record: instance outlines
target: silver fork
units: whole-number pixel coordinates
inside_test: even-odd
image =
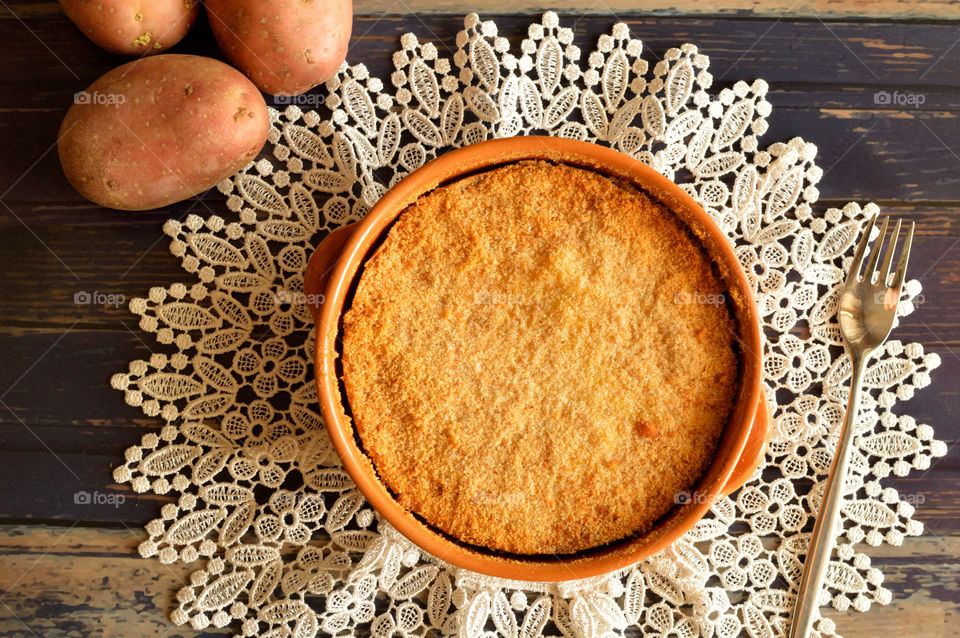
[[[812,534],[801,578],[789,638],[804,638],[809,636],[818,606],[818,600],[835,541],[835,533],[844,496],[844,487],[860,397],[861,384],[867,360],[887,338],[894,322],[911,247],[915,224],[911,222],[895,273],[890,281],[890,269],[901,225],[899,219],[889,241],[879,273],[875,272],[881,247],[888,228],[889,216],[884,220],[877,243],[871,251],[870,259],[862,275],[860,271],[876,219],[875,215],[868,223],[853,260],[839,303],[839,324],[851,357],[853,370],[847,407],[839,441]]]

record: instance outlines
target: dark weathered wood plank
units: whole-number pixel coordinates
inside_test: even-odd
[[[818,145],[818,163],[827,173],[819,186],[824,199],[838,199],[953,202],[960,194],[960,163],[955,148],[960,148],[960,127],[956,127],[958,113],[954,111],[924,111],[911,114],[873,109],[867,105],[855,109],[779,107],[778,96],[772,96],[774,107],[768,132],[760,139],[764,146],[798,136]],[[10,207],[20,202],[63,207],[77,207],[77,216],[88,215],[89,205],[77,195],[63,176],[55,148],[56,132],[64,111],[8,111],[0,121],[0,126],[18,130],[22,151],[0,155],[0,194],[9,191],[3,199]],[[188,207],[194,212],[205,216],[224,208],[217,205],[222,197],[214,188],[199,200],[193,199]],[[0,208],[0,225],[12,222],[9,211]],[[18,208],[16,214],[29,224],[32,215]],[[182,207],[170,207],[170,211],[183,211]]]
[[[0,505],[0,521],[75,522],[91,525],[126,525],[140,527],[159,516],[162,504],[176,501],[176,495],[134,494],[127,485],[116,485],[111,476],[112,467],[123,462],[122,450],[130,444],[139,442],[139,436],[131,429],[125,445],[118,436],[108,437],[118,443],[114,451],[102,453],[51,452],[47,445],[40,443],[40,451],[15,453],[5,450],[1,457],[6,476],[0,481],[10,496]],[[31,436],[42,437],[56,445],[46,428],[32,428]],[[5,431],[17,429],[12,426],[2,426]]]
[[[156,516],[157,509],[168,497],[132,494],[127,486],[115,486],[110,472],[121,461],[124,448],[138,443],[144,433],[157,431],[161,421],[145,417],[140,410],[124,405],[122,395],[108,387],[109,375],[126,367],[125,351],[134,353],[129,358],[140,357],[136,337],[128,333],[126,339],[117,333],[76,331],[68,334],[2,398],[12,412],[0,408],[0,495],[0,520],[64,520],[142,524]],[[943,365],[933,373],[934,386],[917,392],[914,398],[896,409],[908,411],[920,422],[934,426],[937,437],[948,445],[948,455],[934,460],[931,469],[902,478],[890,477],[883,482],[919,503],[917,517],[940,535],[960,534],[960,432],[960,388],[949,381],[960,377],[960,356],[944,348],[929,348],[941,356]],[[124,495],[127,500],[118,507],[75,504],[73,495],[81,490]],[[43,352],[59,335],[30,333],[19,337],[35,344],[33,352]],[[12,385],[8,376],[0,379],[0,388]]]
[[[146,214],[135,214],[91,208],[79,210],[57,206],[14,206],[17,218],[0,213],[0,272],[0,340],[27,330],[49,330],[58,328],[107,329],[123,333],[130,329],[139,333],[136,318],[122,306],[74,303],[76,293],[95,292],[129,299],[146,295],[151,286],[166,286],[176,281],[195,282],[197,278],[180,269],[179,260],[168,252],[169,239],[161,230],[167,217],[180,218],[199,207],[192,200]],[[932,343],[960,344],[960,214],[960,203],[942,207],[937,203],[905,204],[880,201],[883,212],[918,222],[916,244],[909,275],[924,284],[923,298],[916,313],[905,319],[897,331],[897,338]],[[7,375],[32,363],[33,353],[10,342]],[[856,169],[839,165],[824,180],[844,184],[842,177]],[[220,200],[205,202],[203,209],[234,218]],[[849,200],[826,201],[821,206],[840,205]],[[146,335],[139,335],[153,349],[155,343]],[[0,381],[6,373],[0,369]]]
[[[729,0],[723,3],[706,3],[693,0],[653,0],[644,4],[644,12],[650,15],[714,15],[742,17],[805,18],[811,19],[854,18],[903,20],[925,18],[943,20],[959,19],[960,14],[955,3],[945,0],[918,0],[912,3],[901,0],[863,0],[854,4],[837,0],[814,0],[798,3],[787,0]],[[411,16],[441,13],[459,14],[469,9],[454,0],[407,0],[401,4],[390,0],[353,0],[354,11],[358,14]],[[553,0],[548,6],[557,11],[590,17],[627,13],[638,9],[637,3],[626,0],[608,0],[598,3],[587,0]],[[502,13],[538,14],[545,10],[542,3],[526,2],[512,2],[508,0],[484,0],[475,4],[473,10]],[[16,15],[24,19],[33,19],[61,14],[57,3],[43,0],[35,2],[12,2],[8,5]],[[12,17],[8,11],[0,12],[0,19],[8,19]]]
[[[712,58],[712,71],[718,80],[765,78],[771,83],[861,85],[955,87],[950,74],[960,57],[954,45],[956,28],[952,23],[903,23],[802,20],[717,18],[690,16],[664,17],[642,13],[634,11],[588,16],[575,12],[560,14],[563,25],[574,28],[578,44],[588,53],[594,46],[597,38],[619,20],[628,24],[634,37],[643,39],[647,58],[657,60],[667,48],[691,41]],[[61,13],[55,13],[31,20],[28,30],[13,20],[5,24],[6,39],[0,45],[11,70],[0,77],[0,106],[8,108],[58,107],[105,71],[129,59],[106,53],[88,41]],[[397,48],[400,34],[412,32],[421,40],[435,42],[442,55],[453,55],[455,33],[463,28],[463,13],[440,15],[356,15],[348,59],[351,64],[363,63],[375,74],[386,76],[392,68],[390,57]],[[220,57],[204,17],[192,32],[171,51]],[[483,15],[496,20],[501,34],[517,47],[533,17],[496,13]]]
[[[42,425],[119,425],[144,424],[142,412],[123,404],[123,395],[109,386],[110,377],[115,373],[127,371],[130,359],[149,359],[151,352],[147,347],[149,340],[134,332],[88,331],[77,329],[68,331],[25,332],[19,336],[4,336],[0,348],[4,353],[3,375],[0,381],[4,394],[2,401],[10,410],[0,407],[0,422],[14,424],[26,423],[31,427]]]
[[[0,526],[0,551],[5,569],[0,570],[0,597],[7,609],[0,605],[0,634],[12,638],[27,638],[75,635],[158,635],[194,638],[233,635],[225,630],[192,631],[189,627],[173,627],[166,618],[173,605],[173,596],[199,565],[162,565],[154,559],[144,560],[135,555],[136,545],[146,536],[139,530],[114,529],[101,530],[82,527]],[[869,548],[865,550],[886,576],[885,584],[893,593],[893,603],[887,607],[873,607],[869,613],[827,611],[837,624],[839,632],[848,638],[874,638],[894,632],[906,636],[953,636],[958,614],[956,592],[960,569],[955,559],[960,551],[960,536],[934,537],[908,538],[900,548]]]
[[[814,0],[810,2],[796,3],[785,0],[729,0],[723,3],[699,2],[692,0],[653,0],[643,4],[642,9],[649,15],[703,14],[708,15],[735,15],[739,17],[777,17],[823,19],[838,17],[913,19],[918,18],[955,19],[960,17],[955,3],[939,0],[924,0],[914,3],[892,0],[868,0],[854,4],[833,0]],[[391,0],[354,0],[354,8],[359,13],[455,13],[466,11],[464,5],[454,0],[406,0],[401,8]],[[548,6],[557,11],[590,16],[628,13],[638,10],[638,4],[629,0],[608,0],[598,3],[587,0],[552,0]],[[526,2],[515,3],[508,0],[486,0],[476,4],[478,11],[539,14],[543,11],[542,4]]]
[[[656,60],[668,48],[687,41],[697,44],[712,60],[711,69],[717,79],[730,80],[764,77],[769,83],[858,85],[954,86],[950,74],[960,57],[954,46],[955,26],[949,23],[900,23],[769,19],[752,20],[687,16],[657,17],[635,11],[586,17],[577,13],[561,14],[561,23],[574,29],[577,43],[588,53],[598,37],[619,20],[628,23],[632,35],[643,40],[647,59]],[[56,13],[30,22],[30,31],[14,22],[7,24],[8,37],[0,47],[10,57],[11,71],[0,78],[4,90],[0,105],[15,108],[57,107],[63,103],[57,96],[70,96],[105,71],[130,59],[106,53],[85,39],[62,14]],[[446,15],[401,16],[355,15],[348,62],[365,64],[372,73],[385,76],[393,68],[389,57],[398,48],[400,34],[415,33],[421,41],[435,42],[443,55],[452,55],[454,35],[463,27],[463,13]],[[221,58],[204,18],[171,52],[200,54]],[[516,47],[525,35],[531,16],[489,14],[499,25],[499,32]]]
[[[831,609],[825,613],[837,623],[839,633],[848,638],[875,638],[879,636],[956,636],[960,609],[958,602],[958,583],[960,579],[960,539],[956,536],[944,537],[926,536],[918,539],[907,539],[902,547],[869,548],[863,551],[873,557],[872,565],[880,569],[885,575],[884,586],[893,592],[893,600],[887,607],[876,606],[862,614],[852,611],[841,612]]]
[[[143,560],[136,553],[136,545],[146,537],[140,529],[99,530],[81,527],[18,527],[0,528],[0,553],[4,567],[0,571],[0,634],[8,638],[50,638],[72,636],[156,636],[174,637],[229,636],[234,632],[212,629],[206,632],[197,632],[188,627],[174,627],[168,618],[177,590],[188,583],[189,573],[200,566],[164,565],[155,560]]]
[[[711,56],[718,87],[740,79],[762,77],[771,83],[775,111],[765,143],[800,135],[821,145],[821,165],[843,171],[851,166],[865,166],[868,170],[848,171],[846,182],[824,180],[823,197],[944,200],[956,199],[960,160],[953,155],[960,129],[953,125],[960,98],[952,73],[960,59],[953,25],[794,22],[765,20],[633,17],[620,15],[645,42],[651,61],[669,47],[689,39]],[[0,47],[11,71],[0,75],[0,140],[18,152],[0,155],[0,194],[5,202],[25,201],[84,206],[62,176],[55,151],[56,131],[74,92],[84,88],[96,77],[126,59],[97,50],[57,11],[31,21],[30,32],[15,22],[4,23],[8,32]],[[357,16],[349,60],[363,61],[376,76],[387,77],[400,34],[411,30],[445,50],[462,24],[459,16],[431,15],[415,20],[398,16]],[[218,55],[204,21],[174,51]],[[613,17],[575,20],[579,41],[589,44],[610,27]],[[916,108],[877,104],[874,96],[877,90],[922,96],[923,103]],[[523,37],[528,17],[498,16],[502,32],[515,42]],[[203,203],[195,207],[206,213]]]

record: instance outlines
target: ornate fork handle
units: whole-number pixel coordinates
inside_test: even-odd
[[[845,483],[856,419],[859,407],[861,386],[867,355],[852,356],[853,370],[846,412],[833,462],[826,483],[820,507],[810,541],[797,595],[797,604],[788,638],[800,638],[808,635],[819,607],[819,596],[835,543],[835,533],[845,492]]]

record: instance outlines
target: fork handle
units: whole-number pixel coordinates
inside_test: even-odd
[[[847,407],[835,456],[826,483],[819,510],[812,533],[797,595],[797,600],[788,638],[807,638],[810,634],[818,607],[819,596],[835,542],[835,533],[844,496],[844,488],[860,398],[861,383],[865,367],[866,355],[852,358],[853,370]]]

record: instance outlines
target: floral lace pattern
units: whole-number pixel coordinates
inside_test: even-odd
[[[324,634],[514,636],[602,636],[633,628],[644,636],[773,636],[785,633],[812,523],[842,420],[850,370],[835,316],[839,290],[864,218],[877,210],[872,204],[813,212],[823,171],[815,164],[815,146],[798,138],[761,149],[758,142],[772,113],[765,81],[741,82],[712,94],[708,58],[690,43],[670,50],[650,69],[625,24],[616,24],[585,58],[556,14],[548,12],[530,27],[518,54],[492,23],[468,14],[451,60],[411,34],[403,35],[388,88],[362,65],[346,66],[328,83],[325,114],[292,106],[272,113],[271,158],[259,160],[220,185],[232,214],[167,222],[164,229],[192,282],[152,289],[129,306],[164,351],[112,378],[129,403],[166,424],[130,449],[113,476],[134,490],[175,496],[146,527],[149,537],[138,550],[163,562],[198,563],[188,586],[179,590],[171,619],[198,628],[233,626],[239,635],[284,638]],[[636,157],[683,186],[726,232],[756,292],[765,330],[765,391],[775,423],[765,462],[745,488],[715,503],[710,514],[680,540],[647,561],[604,577],[552,584],[504,581],[453,568],[423,553],[378,518],[341,467],[319,416],[312,374],[313,324],[301,292],[308,255],[326,233],[363,215],[393,183],[441,152],[487,138],[540,133],[596,141]],[[946,450],[930,427],[893,408],[927,384],[940,359],[917,344],[891,340],[869,364],[839,542],[821,602],[861,610],[891,601],[881,574],[855,544],[897,544],[923,530],[909,501],[880,481],[926,467]],[[921,287],[913,280],[906,285],[900,314],[908,314]],[[821,618],[816,630],[833,636],[834,623]]]

